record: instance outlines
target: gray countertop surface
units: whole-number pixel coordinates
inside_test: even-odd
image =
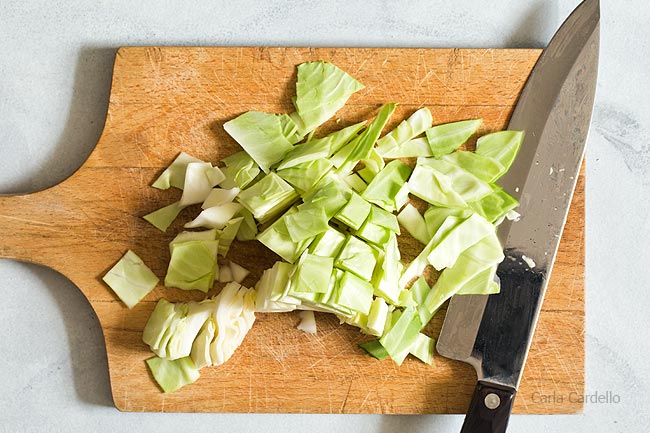
[[[439,1],[283,1],[189,2],[44,0],[26,1],[3,0],[0,4],[0,40],[4,49],[0,64],[0,194],[30,193],[58,183],[77,169],[91,152],[102,130],[108,100],[112,64],[117,47],[125,45],[243,45],[409,47],[544,47],[561,22],[579,2],[575,0]],[[584,414],[553,416],[513,416],[509,432],[585,431],[594,432],[644,432],[650,424],[648,397],[650,390],[649,296],[646,270],[650,261],[650,187],[650,5],[646,0],[602,1],[601,60],[594,118],[587,151],[586,256],[586,393],[618,395],[618,403],[586,403]],[[112,405],[103,338],[96,316],[78,289],[62,275],[35,265],[0,259],[0,285],[5,313],[0,323],[0,432],[65,431],[126,432],[171,431],[448,432],[459,431],[462,416],[304,415],[270,414],[178,414],[120,413]]]

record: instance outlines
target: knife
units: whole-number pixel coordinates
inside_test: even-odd
[[[505,432],[539,314],[582,161],[592,113],[598,65],[600,8],[598,0],[584,0],[571,14],[556,33],[532,70],[511,117],[508,129],[525,131],[525,138],[514,164],[499,183],[520,201],[520,221],[504,221],[498,228],[498,236],[504,247],[505,260],[499,265],[497,273],[501,286],[501,293],[493,295],[456,295],[450,302],[436,348],[440,355],[474,365],[478,380],[461,432],[466,433]]]

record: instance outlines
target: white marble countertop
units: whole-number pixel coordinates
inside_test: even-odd
[[[253,45],[437,47],[542,47],[579,0],[512,0],[493,2],[410,1],[408,8],[391,1],[336,1],[304,2],[286,0],[213,2],[162,2],[54,0],[19,1],[3,0],[0,6],[0,40],[4,48],[0,65],[0,193],[23,193],[39,190],[63,180],[83,162],[99,138],[106,111],[115,48],[124,45]],[[650,342],[646,336],[650,325],[647,273],[650,238],[650,146],[650,6],[646,0],[602,1],[601,60],[594,120],[587,150],[587,261],[586,388],[587,394],[612,392],[620,397],[620,403],[588,403],[583,414],[562,416],[513,416],[509,432],[579,431],[600,432],[646,431],[650,421],[647,397],[650,393]],[[177,414],[120,413],[112,406],[103,339],[96,317],[78,289],[60,274],[38,266],[0,259],[0,290],[3,295],[5,312],[0,324],[0,432],[66,431],[129,432],[225,431],[394,432],[458,432],[463,417],[456,416]]]

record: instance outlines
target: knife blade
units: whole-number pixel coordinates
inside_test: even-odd
[[[477,372],[478,382],[461,432],[505,432],[516,391],[518,387],[567,215],[583,156],[593,109],[598,65],[600,8],[598,0],[585,0],[575,9],[558,30],[532,70],[511,117],[508,129],[525,131],[525,138],[514,164],[500,182],[503,187],[520,201],[520,221],[503,221],[497,232],[504,247],[505,260],[500,264],[497,273],[501,283],[501,293],[493,295],[457,295],[451,300],[436,347],[440,355],[472,364]]]

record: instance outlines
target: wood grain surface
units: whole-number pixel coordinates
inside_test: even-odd
[[[103,134],[87,162],[64,182],[46,190],[22,196],[0,197],[0,257],[44,264],[62,273],[80,288],[96,312],[105,337],[115,407],[125,411],[359,413],[411,414],[465,412],[477,377],[472,367],[436,356],[434,368],[409,357],[401,367],[367,356],[356,346],[369,338],[329,315],[317,314],[318,334],[309,335],[295,329],[297,314],[261,314],[241,347],[225,365],[203,369],[198,382],[170,395],[159,392],[143,361],[152,355],[141,341],[141,331],[158,298],[165,297],[171,300],[203,299],[203,293],[158,287],[132,310],[127,309],[100,279],[128,248],[139,254],[158,276],[164,277],[169,256],[167,243],[197,211],[199,207],[187,208],[164,235],[140,217],[181,197],[178,190],[159,191],[148,186],[181,150],[214,163],[239,149],[221,128],[224,122],[247,110],[290,112],[298,63],[320,59],[333,62],[366,84],[366,89],[354,95],[336,118],[320,129],[318,134],[374,116],[382,102],[400,102],[389,128],[421,106],[430,107],[436,123],[479,117],[485,119],[480,134],[504,128],[527,77],[541,50],[455,49],[238,48],[120,48],[116,58],[108,113]],[[584,175],[581,174],[515,406],[514,413],[573,413],[583,410],[578,398],[584,387]],[[234,244],[230,258],[254,271],[244,283],[251,285],[277,258],[256,242]],[[406,257],[412,256],[418,244],[408,239],[400,243]],[[438,334],[444,313],[439,313],[426,332]]]

